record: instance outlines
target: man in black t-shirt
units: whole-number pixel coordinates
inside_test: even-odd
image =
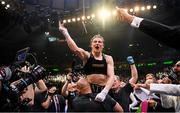
[[[120,89],[119,89],[115,91],[114,89],[112,96],[111,94],[112,98],[113,98],[120,104],[125,112],[129,112],[129,104],[133,103],[132,102],[130,98],[131,91],[132,93],[134,91],[133,88],[130,83],[127,83],[125,86]]]
[[[114,110],[114,106],[115,106],[117,102],[112,98],[108,95],[107,95],[105,100],[103,101],[105,102],[98,102],[94,100],[97,94],[95,93],[90,93],[88,94],[80,95],[76,97],[73,101],[73,107],[75,112],[105,112],[103,111],[108,112],[113,112]]]
[[[82,78],[77,82],[77,87],[78,93],[79,95],[74,99],[72,104],[75,112],[112,112],[114,111],[119,112],[123,112],[123,110],[121,106],[112,98],[108,95],[106,97],[104,101],[105,102],[99,102],[95,101],[95,98],[97,94],[96,93],[92,93],[92,91],[90,85],[87,81],[86,79]]]
[[[137,82],[138,78],[138,73],[135,65],[134,60],[132,56],[128,56],[127,59],[128,62],[130,66],[131,72],[131,77],[129,81],[129,83],[124,84],[123,81],[120,80],[119,76],[116,76],[112,89],[112,94],[110,94],[112,97],[113,98],[121,105],[124,111],[125,112],[129,112],[129,104],[131,104],[132,100],[131,102],[130,96],[131,92],[133,92],[134,91],[132,85],[130,84],[135,84]]]
[[[35,95],[35,99],[34,110],[32,111],[37,112],[41,112],[45,111],[50,112],[64,112],[65,110],[65,101],[64,97],[60,95],[55,93],[56,89],[56,87],[52,86],[54,87],[51,87],[48,89],[49,90],[42,93],[38,93]]]

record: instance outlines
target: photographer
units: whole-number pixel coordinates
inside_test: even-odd
[[[46,91],[40,93],[36,93],[35,96],[35,102],[34,109],[33,111],[37,112],[41,111],[40,112],[44,111],[53,112],[64,112],[65,108],[65,101],[64,97],[60,95],[57,93],[56,92],[57,90],[55,86],[50,86],[47,91]]]
[[[33,82],[36,82],[32,80],[32,81],[33,83],[24,88],[24,90],[20,92],[19,99],[20,97],[19,101],[21,101],[18,103],[22,105],[17,105],[21,107],[17,108],[21,111],[32,111],[33,109],[34,101],[34,97],[35,93],[37,93],[42,92],[47,90],[47,88],[43,80],[41,78],[39,81],[38,79],[36,83]],[[32,79],[26,79],[29,78],[33,75],[30,74],[32,71],[29,66],[26,65],[24,66],[20,69],[18,71],[24,74],[21,75],[21,78],[11,83],[10,86],[17,86],[23,79],[24,78],[26,80],[30,80]],[[25,82],[29,82],[31,81],[27,81]]]
[[[65,79],[67,79],[62,88],[61,93],[67,100],[67,104],[68,106],[67,110],[70,111],[74,110],[73,109],[72,104],[73,99],[76,97],[77,93],[76,83],[73,82],[78,81],[78,77],[74,76],[72,73],[68,73],[67,76],[67,78]]]
[[[31,99],[31,101],[27,104],[29,105],[33,105],[34,103],[34,93],[42,92],[47,90],[47,88],[43,80],[40,80],[34,84],[30,84],[27,88],[25,88],[23,92],[25,92],[21,95],[21,99],[22,101],[27,98]],[[23,67],[19,70],[23,72],[26,73],[30,73],[30,68],[26,66]],[[18,80],[19,81],[14,81],[16,82],[20,81]]]
[[[2,90],[1,103],[2,105],[0,109],[2,111],[31,111],[32,107],[34,103],[34,93],[39,92],[45,91],[47,89],[46,86],[42,80],[40,80],[44,75],[44,68],[40,66],[37,66],[31,70],[29,66],[25,65],[20,68],[20,69],[18,68],[14,70],[11,69],[10,66],[5,68],[2,68],[1,71],[0,76],[2,84]],[[37,84],[34,84],[35,83]]]
[[[3,97],[5,97],[3,91],[4,93],[3,86],[4,88],[4,83],[5,83],[10,79],[11,75],[11,72],[9,67],[2,66],[1,68],[0,66],[0,111],[3,111],[3,106],[6,101],[7,100]],[[8,73],[9,71],[10,73]]]

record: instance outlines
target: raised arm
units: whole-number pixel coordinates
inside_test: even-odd
[[[89,54],[88,52],[83,49],[78,47],[74,41],[69,34],[67,29],[65,28],[63,24],[62,25],[60,21],[59,23],[59,29],[60,31],[64,36],[67,42],[68,46],[72,52],[73,52],[79,56],[83,61],[88,58]]]
[[[53,99],[53,96],[56,90],[56,87],[52,86],[54,87],[50,87],[52,88],[48,89],[48,93],[47,97],[45,101],[41,103],[41,105],[44,109],[48,109],[51,104],[52,104],[51,100]]]
[[[134,84],[136,83],[138,79],[138,75],[137,68],[136,68],[134,60],[132,56],[128,56],[127,59],[128,62],[130,66],[131,72],[131,77],[129,81],[129,83]]]
[[[73,73],[68,73],[67,76],[66,81],[63,86],[61,90],[61,95],[65,97],[67,97],[69,95],[68,88],[68,84],[71,83],[72,79],[71,75],[69,75]]]
[[[128,23],[133,27],[138,28],[143,32],[149,35],[153,38],[171,47],[173,47],[177,49],[180,49],[179,45],[178,44],[174,44],[174,42],[178,42],[180,35],[180,26],[170,26],[154,21],[143,18],[142,18],[128,14],[123,8],[118,8],[117,6],[117,16],[120,21]]]
[[[36,83],[37,88],[36,86],[35,89],[35,93],[38,93],[43,92],[47,90],[47,88],[43,80],[42,79],[40,80]]]

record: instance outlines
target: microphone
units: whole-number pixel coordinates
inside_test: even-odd
[[[12,72],[10,68],[8,67],[3,67],[5,68],[1,68],[0,71],[0,80],[9,80],[11,78],[12,74]]]

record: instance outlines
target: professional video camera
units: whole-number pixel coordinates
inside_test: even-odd
[[[20,72],[20,67],[21,69],[23,65],[28,65],[25,63],[27,59],[27,56],[31,55],[32,56],[32,54],[28,53],[29,49],[30,48],[24,48],[26,49],[19,50],[16,55],[15,62],[11,65],[7,67],[4,67],[0,69],[0,79],[3,83],[3,87],[2,94],[3,92],[3,97],[5,97],[7,101],[8,102],[4,104],[4,108],[6,108],[8,106],[13,106],[13,109],[17,109],[11,111],[16,111],[19,107],[19,106],[23,105],[29,101],[31,100],[23,101],[22,100],[21,102],[20,97],[24,89],[31,84],[38,82],[39,80],[44,78],[47,74],[46,75],[46,71],[42,66],[38,65],[37,66],[37,62],[34,56],[31,58],[33,58],[34,62],[33,65],[29,65],[27,66],[31,68],[31,71],[26,73]],[[14,79],[15,78],[17,79]]]
[[[11,95],[16,96],[18,98],[20,95],[21,91],[22,91],[29,85],[33,83],[35,83],[39,80],[45,77],[46,73],[45,75],[45,69],[41,66],[39,65],[37,66],[33,69],[31,73],[27,73],[27,77],[26,78],[22,78],[20,79],[16,82],[11,83],[10,86],[10,91]]]

